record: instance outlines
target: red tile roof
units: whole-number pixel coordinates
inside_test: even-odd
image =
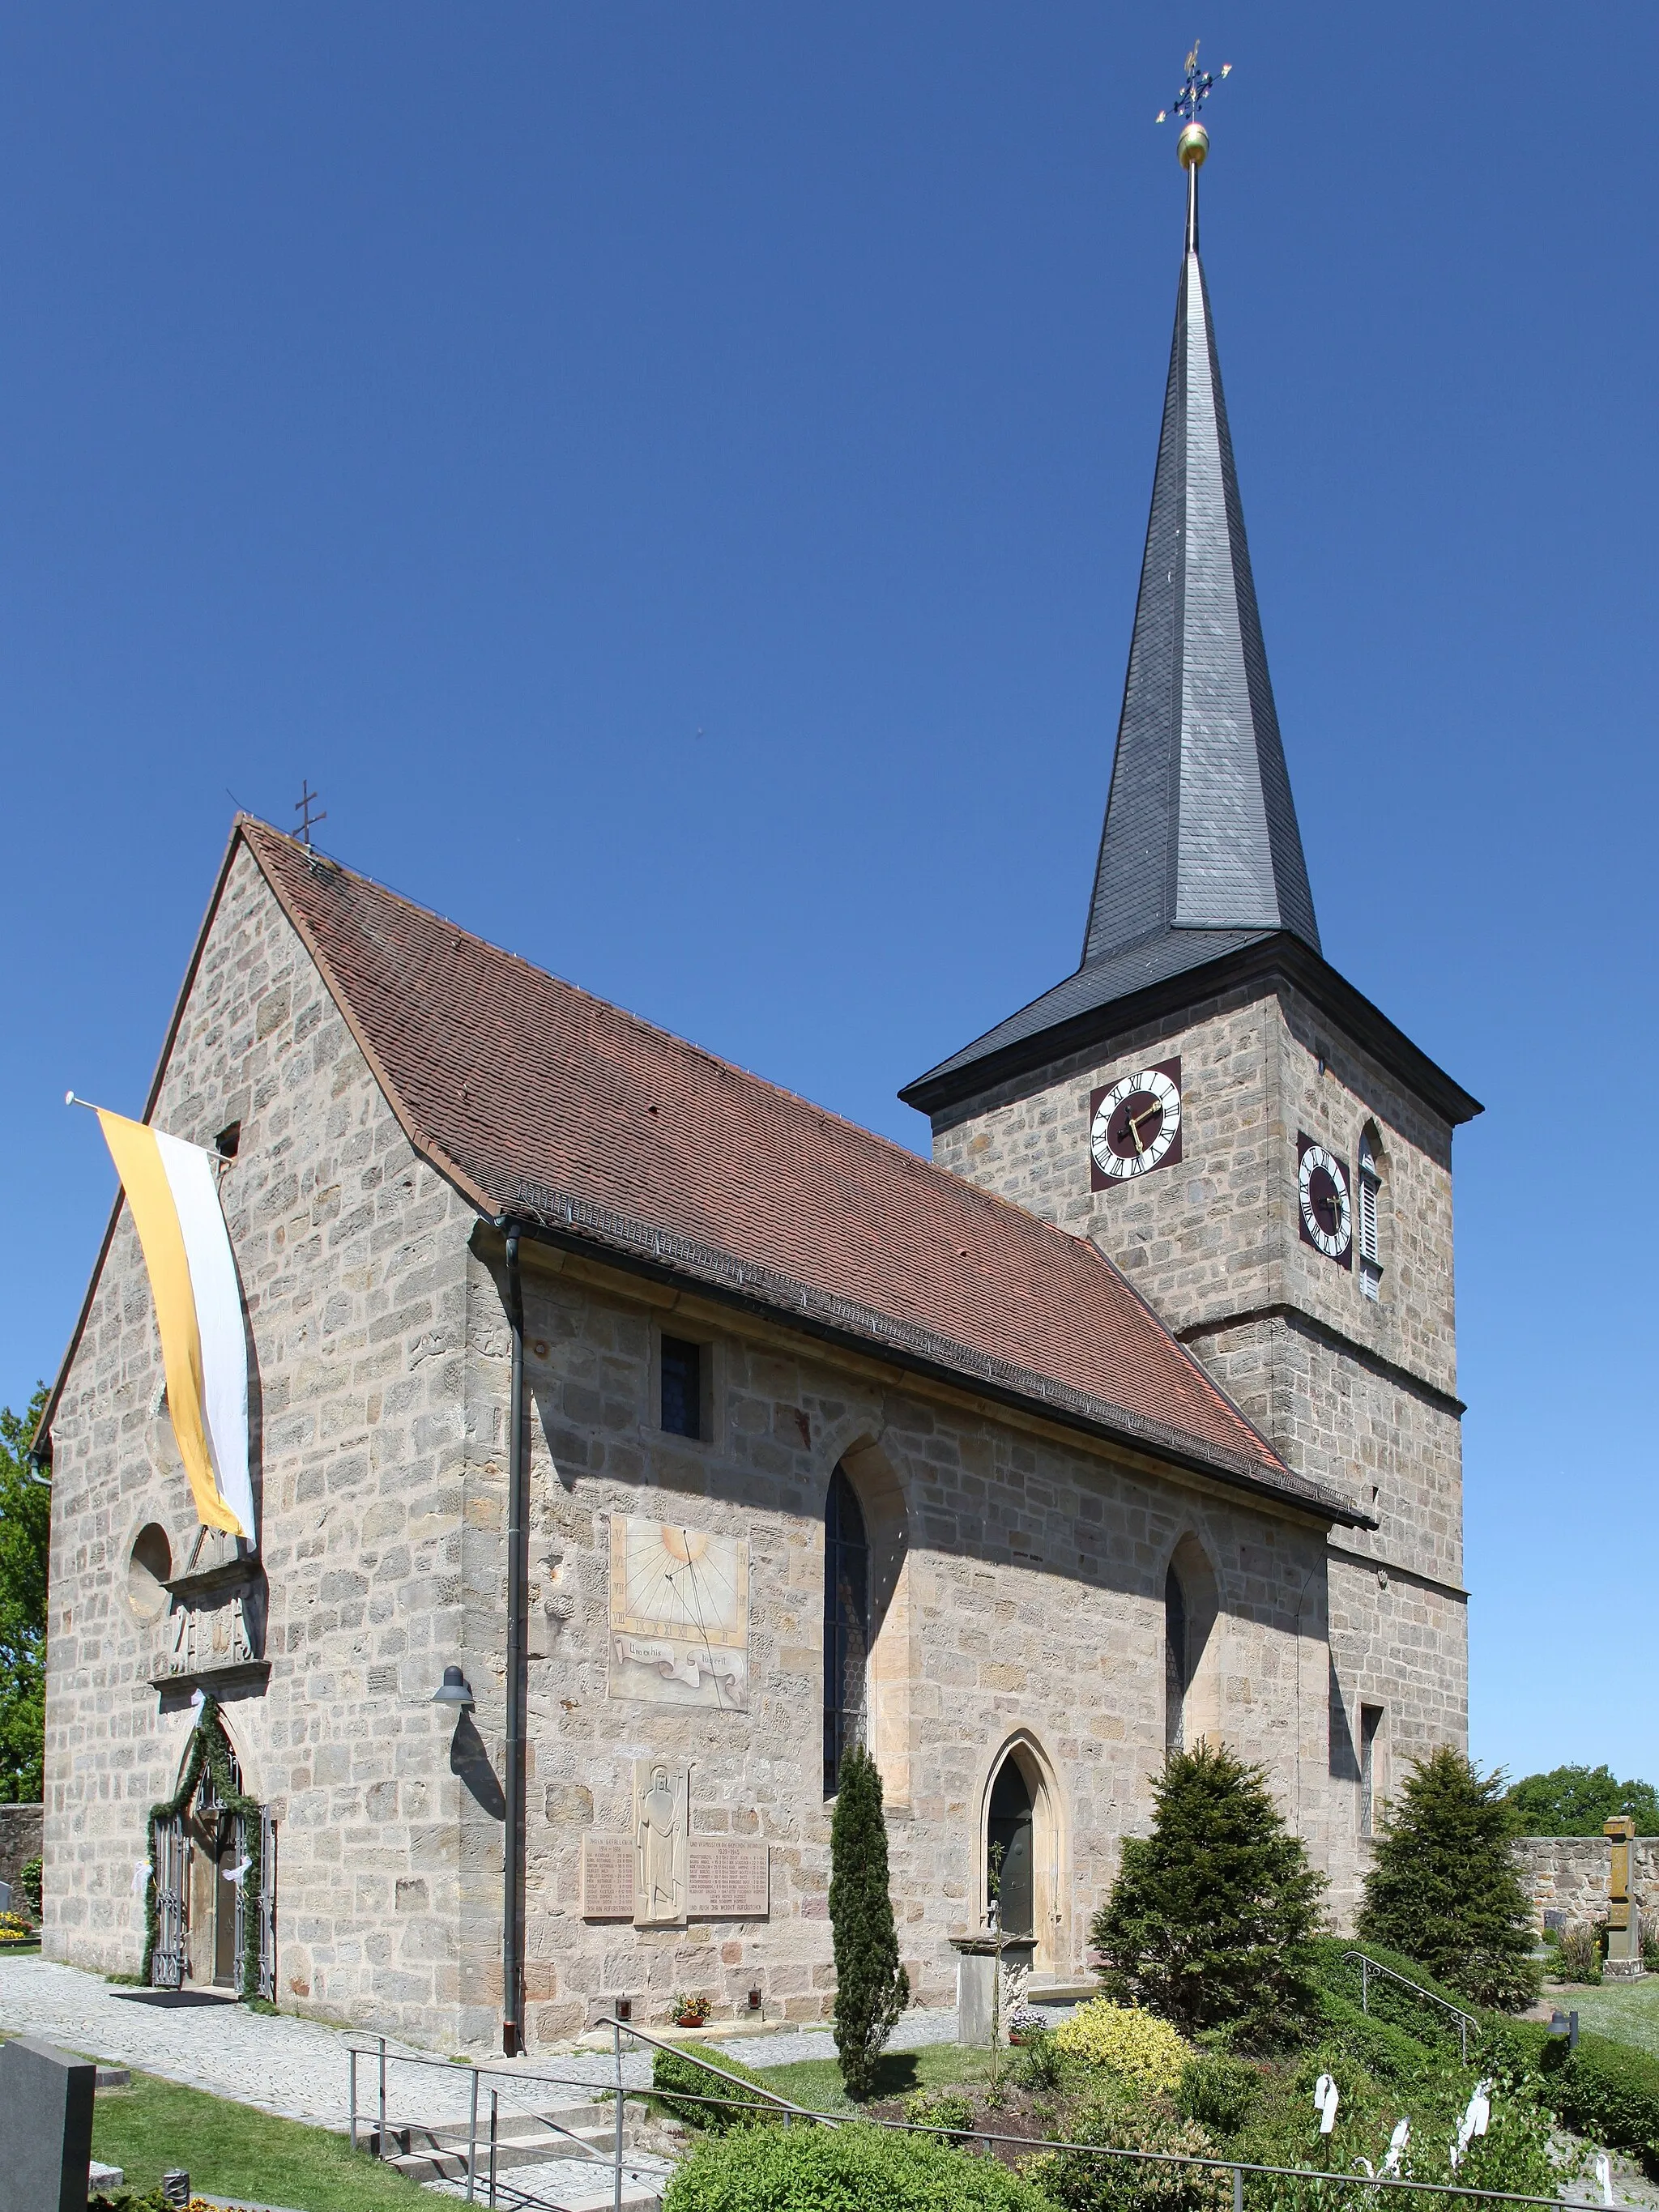
[[[244,818],[238,830],[327,981],[412,1143],[487,1213],[537,1218],[562,1235],[775,1308],[811,1328],[873,1342],[905,1359],[1119,1433],[1344,1521],[1356,1516],[1340,1500],[1291,1473],[1092,1243],[1052,1227],[887,1141],[543,972],[258,823]]]

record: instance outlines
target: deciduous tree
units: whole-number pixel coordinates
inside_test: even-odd
[[[50,1491],[29,1463],[28,1450],[47,1394],[42,1384],[23,1415],[0,1408],[0,1802],[33,1802],[42,1798],[44,1776],[44,1703]]]

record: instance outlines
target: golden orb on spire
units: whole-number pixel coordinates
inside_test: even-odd
[[[1207,131],[1201,124],[1195,121],[1188,124],[1182,130],[1177,141],[1177,155],[1182,167],[1190,171],[1200,167],[1206,157],[1210,143]]]

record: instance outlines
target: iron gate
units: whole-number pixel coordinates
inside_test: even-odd
[[[177,1814],[154,1823],[156,1932],[152,1950],[150,1978],[153,1987],[178,1990],[182,1986],[185,1964],[185,1907],[187,1856],[182,1816]]]

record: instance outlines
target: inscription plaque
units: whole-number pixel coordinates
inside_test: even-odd
[[[690,1844],[688,1914],[691,1917],[752,1919],[769,1917],[769,1847],[764,1842],[693,1837]]]
[[[583,1835],[581,1847],[581,1917],[589,1919],[633,1919],[635,1907],[635,1844],[627,1835],[589,1834]]]

